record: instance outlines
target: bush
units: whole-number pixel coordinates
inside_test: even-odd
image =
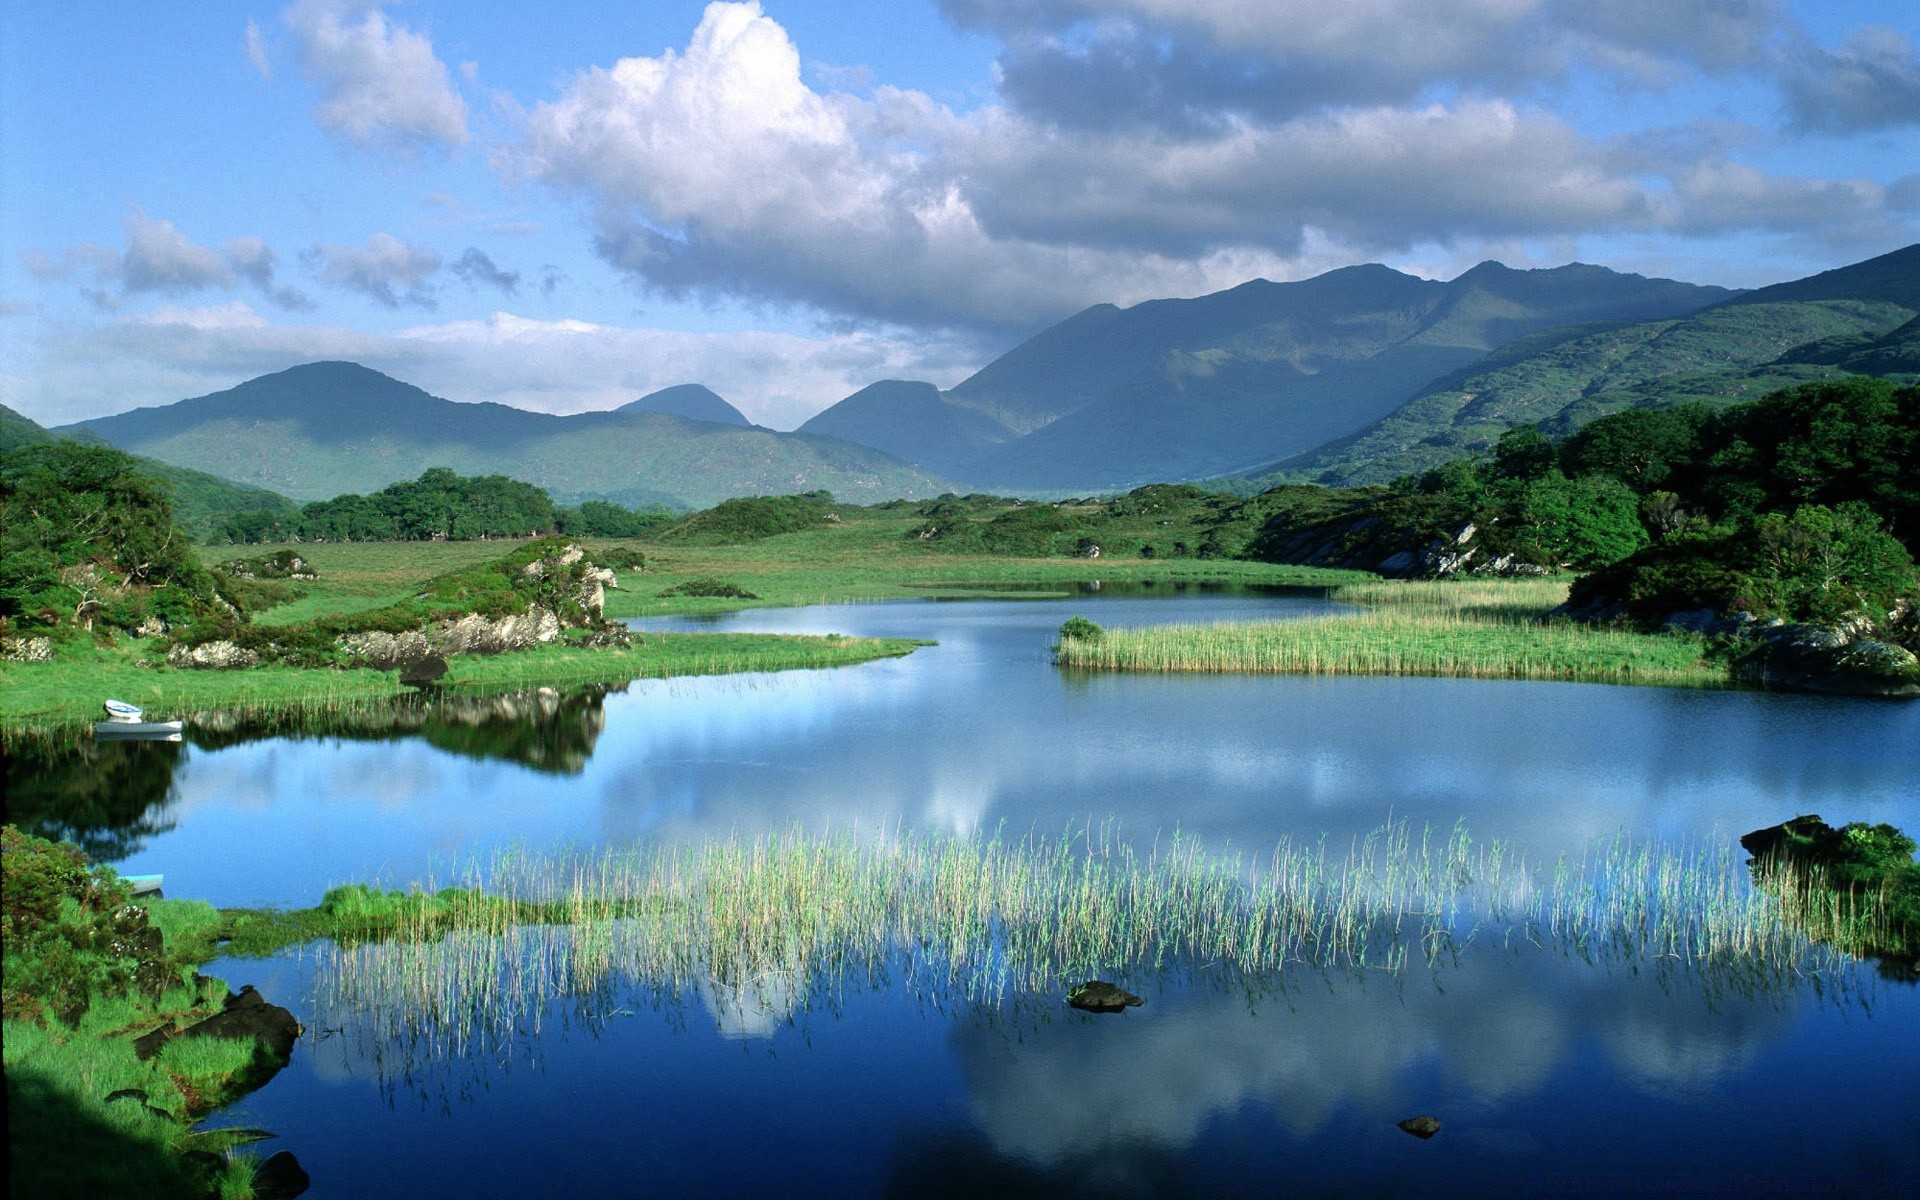
[[[1058,635],[1061,641],[1074,640],[1095,643],[1100,641],[1104,636],[1104,629],[1086,618],[1077,615],[1068,619],[1060,628]]]
[[[668,588],[659,593],[661,597],[688,597],[746,599],[759,599],[756,595],[731,582],[712,577],[703,577],[690,580]]]

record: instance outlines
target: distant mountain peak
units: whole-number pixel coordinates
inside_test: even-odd
[[[622,413],[658,413],[721,424],[751,428],[752,423],[737,409],[705,385],[690,382],[658,390],[613,410]]]

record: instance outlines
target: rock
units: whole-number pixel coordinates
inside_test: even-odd
[[[1456,545],[1464,545],[1474,537],[1477,532],[1477,526],[1471,522],[1467,522],[1453,536],[1453,540]]]
[[[1133,1006],[1141,1006],[1144,1002],[1142,998],[1108,982],[1094,980],[1085,982],[1072,989],[1067,996],[1067,1003],[1075,1008],[1096,1013],[1116,1013]]]
[[[559,636],[561,624],[557,614],[550,609],[535,604],[524,614],[511,614],[490,620],[477,614],[467,614],[457,619],[438,621],[428,628],[425,635],[430,647],[445,656],[463,653],[494,654],[550,642]]]
[[[1415,557],[1410,551],[1402,550],[1391,555],[1379,563],[1376,568],[1378,572],[1384,575],[1399,575],[1410,571],[1415,565]]]
[[[243,648],[230,640],[220,639],[194,646],[176,645],[168,650],[166,661],[169,666],[177,668],[223,670],[248,668],[258,664],[259,656],[255,651]]]
[[[291,1200],[305,1193],[310,1186],[310,1178],[291,1152],[281,1151],[267,1158],[256,1170],[252,1182],[254,1200]]]
[[[1441,1126],[1438,1119],[1429,1115],[1419,1115],[1397,1122],[1398,1128],[1422,1140],[1429,1139],[1438,1133]]]
[[[424,633],[413,631],[394,634],[378,631],[342,635],[336,642],[356,665],[363,665],[380,670],[402,668],[434,653]]]
[[[405,665],[402,669],[399,680],[404,685],[417,687],[430,685],[445,676],[449,667],[445,658],[439,654],[428,651]]]
[[[239,994],[229,995],[222,1012],[181,1030],[162,1027],[134,1040],[136,1056],[143,1060],[153,1057],[162,1046],[173,1039],[204,1036],[238,1040],[255,1039],[275,1070],[287,1061],[302,1030],[301,1026],[287,1009],[267,1003],[252,985],[246,985]]]
[[[49,661],[54,657],[50,638],[43,636],[21,639],[8,639],[0,640],[0,656],[8,661],[21,662],[40,662]]]
[[[1920,659],[1901,646],[1863,636],[1873,628],[1862,621],[1848,620],[1833,626],[1782,624],[1760,628],[1748,639],[1754,644],[1734,665],[1740,679],[1767,687],[1832,694],[1891,697],[1920,697]]]
[[[134,637],[143,637],[164,636],[169,630],[168,624],[160,618],[153,616],[149,616],[136,627],[130,631]]]

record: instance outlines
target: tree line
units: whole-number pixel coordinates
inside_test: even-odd
[[[307,504],[296,513],[246,512],[230,515],[219,530],[224,540],[235,543],[466,540],[485,538],[560,535],[619,538],[637,536],[672,519],[670,514],[659,510],[634,511],[606,501],[590,500],[576,506],[558,506],[543,488],[500,475],[464,477],[447,468],[431,468],[415,480],[398,482],[369,495],[353,493]]]

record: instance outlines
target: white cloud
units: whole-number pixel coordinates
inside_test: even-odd
[[[324,131],[360,147],[385,149],[403,154],[449,149],[468,140],[465,103],[455,90],[448,67],[436,57],[429,37],[389,20],[376,0],[301,0],[283,13],[305,73],[320,85],[321,96],[314,115]]]
[[[364,246],[325,245],[312,248],[303,255],[303,260],[328,285],[364,295],[393,310],[405,305],[428,308],[437,306],[430,280],[441,268],[440,256],[429,248],[416,246],[386,233],[375,233]]]
[[[306,297],[294,288],[276,286],[274,276],[278,256],[264,240],[250,236],[231,239],[217,248],[196,243],[170,221],[151,217],[133,206],[123,222],[126,246],[123,251],[89,242],[68,247],[57,259],[33,250],[21,255],[26,271],[45,282],[66,279],[82,268],[92,276],[92,286],[82,290],[103,308],[116,308],[124,298],[145,294],[179,297],[210,290],[230,290],[246,282],[283,308],[296,309],[311,307]]]
[[[248,16],[244,31],[244,51],[249,63],[262,78],[270,83],[274,81],[274,72],[267,50],[263,33],[251,15]]]
[[[1490,29],[1525,49],[1546,29],[1554,57],[1596,62],[1606,71],[1763,70],[1786,19],[1770,1],[1631,3],[1605,12],[1518,0],[1439,6],[1395,0],[1344,5],[1118,0],[1102,3],[971,4],[959,15],[999,30],[1010,48],[999,79],[1009,102],[958,114],[920,93],[882,86],[863,96],[813,90],[789,35],[755,3],[710,3],[685,48],[582,72],[528,115],[508,169],[588,200],[596,252],[639,285],[670,298],[747,298],[805,305],[837,316],[914,326],[1028,331],[1089,304],[1206,293],[1258,275],[1287,280],[1356,261],[1401,255],[1455,259],[1483,246],[1569,246],[1586,235],[1716,236],[1788,230],[1850,249],[1901,240],[1885,188],[1865,182],[1771,176],[1736,160],[1753,131],[1727,124],[1596,140],[1547,108],[1475,87],[1417,100],[1407,78],[1521,79],[1520,50],[1497,62],[1481,44]],[[1360,79],[1378,67],[1383,87]]]

